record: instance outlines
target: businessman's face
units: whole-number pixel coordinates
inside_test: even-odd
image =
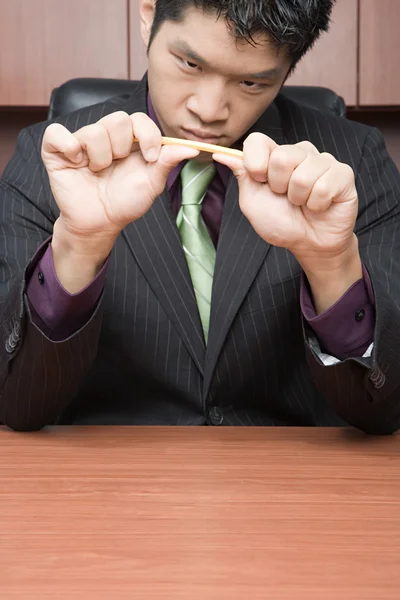
[[[189,8],[181,22],[165,21],[153,39],[148,52],[148,66],[149,88],[154,107],[165,136],[194,139],[231,147],[249,129],[275,98],[286,77],[290,67],[290,60],[266,42],[266,38],[256,38],[256,45],[234,39],[224,19],[219,19],[214,15],[208,15],[197,9]],[[151,23],[142,24],[142,33],[146,44]],[[150,20],[150,12],[141,15]]]

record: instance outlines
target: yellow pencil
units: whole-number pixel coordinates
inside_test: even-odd
[[[242,151],[206,143],[191,140],[175,138],[166,137],[162,137],[162,145],[176,145],[189,147],[203,152],[223,154],[236,157],[243,158],[243,153]],[[135,137],[134,140],[138,141]]]

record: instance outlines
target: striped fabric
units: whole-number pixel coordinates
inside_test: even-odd
[[[202,203],[208,187],[216,172],[214,163],[204,164],[194,160],[189,160],[181,171],[182,189],[182,204],[177,217],[177,224],[182,242],[182,246],[185,254],[196,298],[205,339],[207,343],[211,306],[212,288],[216,253],[215,248],[201,214]]]
[[[167,191],[161,194],[147,214],[124,230],[113,249],[103,296],[89,322],[69,339],[55,343],[32,324],[24,295],[25,281],[35,267],[30,262],[41,244],[49,237],[58,212],[40,156],[41,141],[47,123],[38,124],[21,132],[17,149],[0,182],[0,421],[16,429],[35,429],[50,423],[116,423],[193,425],[210,424],[237,425],[340,425],[348,422],[366,431],[389,432],[400,426],[400,176],[377,130],[298,105],[280,96],[252,128],[268,135],[281,145],[309,139],[317,148],[352,166],[355,172],[360,205],[356,228],[362,258],[369,272],[375,293],[377,320],[372,359],[353,359],[328,367],[322,365],[308,344],[299,306],[300,269],[293,256],[284,249],[271,247],[259,238],[239,209],[237,181],[231,176],[227,191],[215,265],[208,343],[206,347],[190,275]],[[147,83],[145,78],[130,98],[121,97],[71,114],[58,120],[73,132],[117,110],[146,112]]]

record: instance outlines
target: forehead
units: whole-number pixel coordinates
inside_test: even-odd
[[[191,7],[184,12],[182,20],[178,21],[165,21],[161,27],[160,33],[164,35],[171,50],[183,51],[189,48],[195,53],[216,69],[221,68],[225,71],[238,72],[254,71],[258,72],[284,66],[289,62],[286,56],[270,43],[266,34],[254,35],[252,43],[244,39],[236,39],[224,16],[218,17],[217,13],[206,13],[202,10]]]

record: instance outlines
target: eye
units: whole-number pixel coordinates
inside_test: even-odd
[[[198,66],[197,64],[187,60],[183,59],[181,59],[182,62],[185,67],[190,70],[194,70],[198,68]]]
[[[242,84],[245,88],[246,90],[251,91],[259,91],[268,86],[265,84],[256,83],[251,81],[243,81]]]

